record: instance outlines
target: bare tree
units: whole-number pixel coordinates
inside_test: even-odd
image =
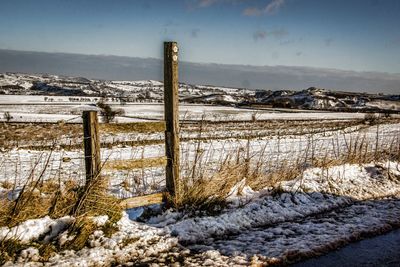
[[[113,110],[110,105],[106,103],[104,99],[101,99],[97,104],[97,106],[101,109],[100,114],[101,114],[103,118],[105,123],[109,123],[113,121],[116,116],[125,114],[123,109]]]

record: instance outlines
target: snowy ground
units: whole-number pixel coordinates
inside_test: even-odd
[[[275,193],[269,188],[256,192],[247,187],[242,188],[241,193],[232,189],[231,206],[219,215],[191,217],[183,213],[167,211],[142,223],[129,220],[127,213],[118,223],[119,231],[106,238],[100,229],[91,236],[86,248],[79,251],[64,251],[54,255],[46,263],[39,263],[40,258],[36,248],[28,248],[22,252],[17,262],[8,266],[29,264],[33,266],[49,265],[66,266],[95,266],[152,264],[156,266],[172,265],[201,266],[247,266],[251,264],[285,264],[324,253],[360,239],[389,231],[400,226],[400,166],[398,162],[383,162],[374,164],[336,166],[324,169],[310,168],[295,180],[281,183],[282,193]],[[56,220],[46,218],[28,221],[12,229],[0,228],[0,238],[8,238],[14,236],[23,242],[35,240],[41,244],[51,241],[61,243],[67,239],[66,227],[74,218],[66,217]],[[98,217],[94,220],[100,225],[105,223],[106,218]]]

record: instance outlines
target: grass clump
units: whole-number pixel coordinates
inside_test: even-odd
[[[106,178],[102,176],[99,176],[86,186],[81,188],[80,187],[79,198],[75,203],[75,207],[73,209],[73,215],[76,219],[75,223],[69,228],[70,235],[75,236],[71,241],[67,242],[65,248],[70,249],[79,250],[86,246],[90,235],[99,228],[92,219],[94,216],[107,215],[109,220],[101,228],[106,235],[110,236],[117,231],[116,223],[122,218],[122,208],[120,205],[120,200],[108,194],[108,182]]]
[[[167,203],[171,203],[177,210],[184,211],[189,213],[196,214],[203,213],[212,215],[218,213],[224,209],[227,205],[226,196],[223,192],[227,188],[221,183],[219,183],[215,180],[204,180],[200,181],[197,181],[181,193],[178,198],[174,198],[172,195],[166,194]]]
[[[86,186],[80,188],[79,197],[74,208],[73,216],[77,217],[82,216],[90,216],[107,215],[111,221],[118,221],[121,217],[122,208],[119,206],[120,200],[108,194],[108,180],[104,176],[99,176]]]
[[[90,236],[97,229],[97,225],[90,218],[86,217],[82,217],[77,219],[75,223],[69,228],[70,236],[74,236],[73,237],[72,239],[67,241],[62,247],[63,249],[76,250],[76,251],[81,249],[85,247]]]
[[[60,184],[59,184],[53,180],[49,180],[39,183],[32,183],[27,184],[23,187],[16,200],[12,200],[5,198],[1,198],[0,202],[3,208],[0,211],[0,227],[6,226],[9,227],[13,227],[26,220],[40,218],[48,215],[53,218],[57,218],[70,214],[73,207],[72,203],[76,202],[78,185],[73,181],[66,181],[62,189]]]

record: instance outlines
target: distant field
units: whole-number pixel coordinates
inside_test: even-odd
[[[70,101],[71,97],[22,96],[4,95],[0,95],[0,120],[5,120],[4,113],[9,112],[11,116],[11,122],[56,122],[62,120],[73,123],[81,122],[80,116],[83,110],[90,110],[97,109],[95,105],[99,98],[93,97],[78,97],[79,101]],[[362,119],[365,115],[361,113],[330,112],[314,111],[304,111],[288,109],[271,110],[259,109],[245,109],[228,106],[220,106],[201,104],[180,104],[180,120],[235,121],[276,120],[315,120]],[[113,108],[118,109],[123,109],[126,114],[122,117],[116,117],[115,122],[126,122],[163,120],[163,104],[159,103],[134,103],[120,104],[119,102],[109,101]]]

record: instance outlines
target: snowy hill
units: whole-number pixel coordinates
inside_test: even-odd
[[[384,95],[361,93],[339,92],[319,88],[311,87],[301,91],[278,91],[272,92],[268,91],[256,93],[256,103],[273,107],[278,108],[314,109],[321,110],[333,110],[344,111],[365,110],[378,111],[383,110],[400,111],[400,106],[399,95]]]
[[[126,102],[163,102],[163,82],[151,80],[133,81],[120,81],[90,80],[85,78],[50,75],[9,73],[0,74],[0,94],[11,95],[37,95],[60,96],[88,96],[117,98]],[[182,100],[189,102],[210,103],[220,103],[224,104],[237,103],[254,95],[254,90],[249,90],[211,86],[192,85],[181,83],[179,87],[179,94]]]
[[[388,95],[332,91],[325,89],[311,87],[302,91],[286,90],[273,91],[267,90],[252,90],[240,88],[233,88],[179,83],[179,94],[181,101],[188,103],[197,103],[223,105],[260,106],[271,108],[288,108],[345,111],[387,111],[400,112],[400,95]],[[2,73],[0,77],[0,94],[7,95],[34,95],[57,96],[87,96],[112,98],[117,101],[124,102],[163,102],[163,82],[151,80],[129,81],[116,81],[88,79],[81,77],[74,77],[40,74]]]

